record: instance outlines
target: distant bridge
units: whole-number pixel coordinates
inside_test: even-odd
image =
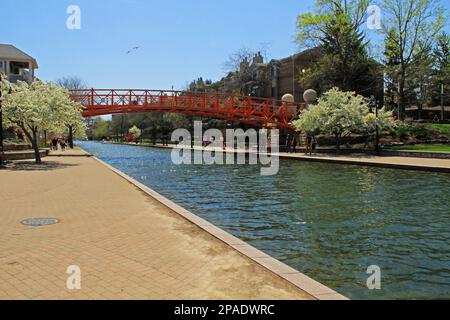
[[[83,106],[82,116],[89,117],[104,115],[146,112],[169,112],[234,121],[248,124],[257,127],[265,128],[294,129],[289,123],[296,118],[298,113],[298,107],[294,104],[272,99],[217,93],[205,93],[182,91],[111,89],[81,89],[70,91],[71,98]]]

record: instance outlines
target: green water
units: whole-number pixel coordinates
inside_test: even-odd
[[[273,176],[260,176],[260,166],[217,166],[187,165],[177,166],[172,164],[169,150],[112,145],[87,142],[80,145],[105,161],[152,188],[191,211],[291,266],[351,298],[362,299],[415,299],[450,298],[450,175],[421,172],[281,160],[279,175]],[[366,271],[371,264],[381,267],[381,290],[369,290],[366,285],[367,276]]]

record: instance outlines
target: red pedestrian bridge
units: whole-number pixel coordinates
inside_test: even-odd
[[[205,93],[182,91],[111,89],[82,89],[70,91],[71,98],[83,106],[82,116],[89,117],[104,115],[146,112],[171,112],[189,115],[234,121],[244,123],[263,128],[294,129],[289,123],[298,116],[299,105],[291,102],[262,98],[219,93]]]

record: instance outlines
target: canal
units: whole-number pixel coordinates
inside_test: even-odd
[[[413,299],[450,298],[450,175],[433,173],[306,162],[291,160],[281,160],[279,174],[275,176],[260,176],[260,166],[206,165],[174,165],[171,160],[171,150],[87,142],[79,142],[79,146],[194,213],[276,258],[345,295],[354,299]],[[371,264],[381,267],[381,290],[369,290],[365,284],[369,275],[365,273]]]

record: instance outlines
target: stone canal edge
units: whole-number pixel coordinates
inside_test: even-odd
[[[292,268],[241,240],[201,218],[180,206],[148,187],[96,157],[81,149],[98,162],[125,180],[139,189],[147,195],[164,205],[177,214],[227,245],[242,255],[298,288],[302,290],[311,296],[319,300],[348,300],[348,298],[340,294],[319,282]]]

